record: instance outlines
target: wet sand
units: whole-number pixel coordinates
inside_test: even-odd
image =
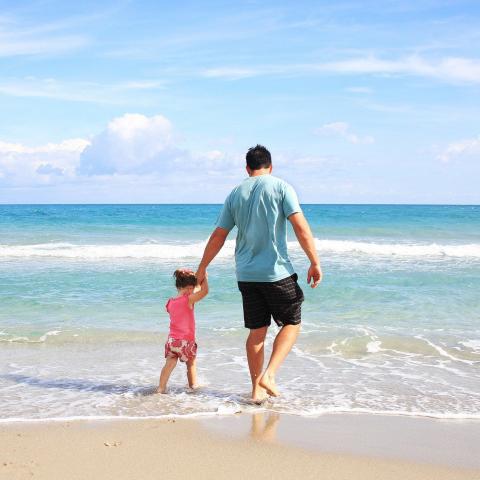
[[[480,423],[380,417],[369,415],[332,415],[316,418],[294,417],[260,411],[256,414],[202,419],[138,420],[94,420],[4,423],[0,425],[0,478],[11,480],[31,478],[44,479],[156,479],[160,478],[279,479],[332,479],[447,480],[480,480],[479,442],[471,444],[473,438],[479,438]],[[386,437],[398,439],[385,441]]]

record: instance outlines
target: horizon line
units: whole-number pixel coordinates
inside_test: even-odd
[[[0,202],[0,207],[7,206],[166,206],[199,205],[197,206],[206,205],[223,205],[224,202],[213,203],[191,203],[187,202],[183,203],[115,203],[81,203],[77,202],[67,203],[4,203]],[[478,207],[480,204],[462,203],[366,203],[320,203],[300,202],[300,205],[311,206],[465,206]]]

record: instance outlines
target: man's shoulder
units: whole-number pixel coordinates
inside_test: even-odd
[[[290,186],[290,184],[285,180],[281,178],[271,175],[269,176],[273,179],[272,180],[279,184],[286,185],[286,186]]]
[[[260,181],[267,190],[272,190],[276,192],[280,192],[284,193],[288,189],[293,189],[293,187],[286,181],[281,178],[268,174],[270,175],[263,175],[260,177],[256,177],[256,181]],[[250,191],[252,187],[251,181],[253,177],[248,177],[241,182],[232,189],[226,198],[227,201],[233,200],[239,192],[241,196],[243,191]]]
[[[228,194],[226,198],[226,201],[228,201],[232,199],[232,197],[234,197],[236,193],[241,187],[243,182],[239,184],[238,184],[234,187],[232,189]]]
[[[283,191],[294,188],[288,183],[288,182],[281,178],[272,175],[268,175],[268,180],[266,180],[271,186],[278,190]]]

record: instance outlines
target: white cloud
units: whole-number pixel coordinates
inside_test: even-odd
[[[318,135],[323,136],[334,136],[343,138],[350,143],[355,144],[369,144],[374,143],[374,138],[371,136],[363,136],[363,137],[351,132],[349,124],[345,122],[335,122],[326,124],[321,127],[317,128],[314,132]]]
[[[126,114],[111,120],[103,131],[89,139],[73,139],[36,146],[0,141],[0,202],[5,203],[88,203],[92,202],[181,203],[198,203],[221,202],[233,187],[245,177],[245,152],[222,151],[221,147],[197,152],[182,147],[172,123],[162,115],[148,117],[140,114]],[[302,202],[344,202],[435,201],[476,203],[478,196],[473,173],[464,181],[461,172],[439,167],[435,178],[431,180],[429,167],[427,176],[423,176],[421,169],[407,197],[394,181],[390,187],[394,175],[402,174],[402,170],[393,170],[377,163],[334,156],[321,156],[296,150],[292,152],[273,151],[274,174],[284,178],[297,188]],[[447,161],[455,157],[480,155],[480,137],[453,143],[447,146],[440,160]],[[320,134],[335,135],[355,143],[364,142],[366,138],[351,132],[346,122],[332,122],[320,128]],[[447,190],[456,174],[463,187],[457,192]],[[429,190],[428,197],[422,197],[425,184],[424,177],[438,190]],[[469,162],[476,169],[478,163]],[[410,169],[406,177],[411,178]]]
[[[186,179],[198,179],[206,181],[208,177],[216,177],[219,171],[228,178],[228,172],[222,172],[227,164],[230,169],[238,169],[243,168],[244,158],[226,153],[218,149],[202,152],[192,151],[182,147],[171,123],[166,117],[159,115],[149,117],[139,114],[125,114],[112,120],[104,131],[93,137],[89,146],[81,153],[79,166],[77,170],[79,175],[93,176],[104,175],[140,175],[161,174],[163,178],[172,178],[176,176],[182,181]]]
[[[78,164],[81,152],[89,145],[89,141],[84,139],[70,139],[57,144],[51,143],[34,147],[0,141],[0,184],[11,186],[46,184],[55,181],[55,177],[62,177],[63,181],[70,180],[75,177],[75,169]]]
[[[437,158],[441,161],[445,163],[449,162],[453,159],[458,157],[467,156],[477,156],[480,160],[480,134],[477,138],[465,139],[458,141],[450,143],[445,149]]]
[[[22,20],[11,17],[10,18],[4,17],[0,24],[0,57],[50,55],[64,54],[84,47],[90,43],[90,39],[82,34],[72,34],[69,29],[70,25],[67,23],[46,23],[36,27],[28,27]]]
[[[140,114],[130,113],[110,120],[105,130],[89,139],[73,139],[36,146],[0,141],[0,186],[13,188],[47,186],[61,187],[67,185],[78,191],[95,191],[101,195],[106,184],[118,195],[124,194],[124,187],[129,181],[136,185],[142,185],[154,192],[154,185],[166,192],[187,192],[191,199],[196,193],[212,199],[217,189],[234,183],[233,178],[243,174],[244,156],[228,154],[218,149],[201,152],[194,152],[182,147],[170,121],[162,115],[148,117]],[[223,185],[217,184],[220,175]]]
[[[322,64],[318,66],[319,71],[354,74],[377,74],[408,75],[434,78],[449,82],[455,82],[480,83],[480,60],[476,59],[451,57],[438,60],[430,61],[416,55],[394,60],[383,60],[372,56]]]
[[[309,172],[308,168],[315,168],[327,165],[332,166],[330,165],[338,164],[338,159],[335,157],[299,154],[298,152],[280,152],[272,154],[273,160],[273,167],[275,171],[277,170],[284,172],[290,176],[303,176]]]
[[[232,152],[233,145],[226,152],[220,147],[198,152],[183,147],[170,120],[162,115],[147,116],[131,112],[111,120],[101,132],[89,139],[74,139],[34,146],[10,142],[0,142],[0,202],[22,203],[54,202],[154,202],[178,203],[187,202],[205,203],[222,201],[229,191],[245,177],[245,152]],[[363,174],[366,167],[349,159],[298,151],[289,152],[273,151],[274,174],[284,178],[297,188],[303,201],[358,201],[362,199],[389,198],[387,193],[375,190]],[[353,143],[365,142],[367,138],[351,132],[349,125],[344,122],[334,122],[322,126],[319,133],[337,136]]]
[[[80,35],[60,36],[49,39],[29,38],[25,39],[13,38],[9,38],[5,39],[1,34],[0,53],[0,57],[4,57],[32,55],[42,55],[49,54],[49,55],[66,53],[83,47],[88,44],[88,40]]]
[[[68,101],[113,104],[123,103],[130,100],[132,92],[143,92],[149,90],[163,89],[164,82],[157,80],[133,80],[115,84],[102,84],[94,82],[67,82],[52,78],[41,78],[30,76],[30,77],[6,79],[0,80],[0,93],[4,95],[19,97],[28,97],[49,98]]]
[[[268,65],[255,68],[244,68],[240,66],[225,66],[207,69],[201,72],[202,76],[208,77],[232,79],[238,79],[257,76],[292,75],[302,75],[315,73],[332,74],[357,75],[415,76],[431,78],[450,83],[467,83],[476,84],[480,83],[480,60],[475,58],[449,57],[431,60],[415,55],[389,60],[381,59],[371,55],[331,62],[300,64],[290,64]]]
[[[89,139],[73,139],[58,143],[50,143],[36,146],[0,141],[0,202],[56,202],[60,201],[87,202],[96,201],[119,202],[210,202],[219,201],[244,174],[244,156],[228,154],[218,149],[201,152],[194,152],[181,147],[178,138],[170,121],[161,114],[149,117],[139,114],[131,113],[115,118],[109,122],[105,130]],[[27,200],[21,195],[26,192]]]
[[[180,165],[189,157],[189,153],[175,145],[172,123],[165,117],[161,115],[149,117],[138,114],[126,114],[121,117],[116,118],[109,123],[106,130],[92,138],[91,144],[82,153],[78,173],[88,175],[130,174],[134,173],[143,174],[171,170],[176,164]]]
[[[84,139],[69,139],[58,144],[52,143],[47,143],[47,144],[35,147],[31,147],[16,143],[11,143],[0,141],[0,154],[36,154],[64,152],[81,152],[89,143],[89,141]]]

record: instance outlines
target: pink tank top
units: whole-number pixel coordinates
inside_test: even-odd
[[[170,328],[169,337],[181,340],[182,339],[191,341],[195,341],[195,321],[193,308],[190,308],[188,298],[188,293],[179,297],[169,299],[166,305],[166,309],[170,316]]]

